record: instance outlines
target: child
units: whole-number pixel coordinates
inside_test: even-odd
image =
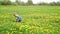
[[[16,22],[21,22],[22,21],[22,17],[15,13],[14,15],[16,18]]]

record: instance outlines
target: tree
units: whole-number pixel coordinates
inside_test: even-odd
[[[16,0],[17,5],[20,5],[21,0]]]
[[[43,3],[39,3],[39,5],[48,5],[48,3],[42,2]]]
[[[29,5],[33,5],[33,4],[32,0],[27,0],[29,1],[25,4]]]
[[[57,5],[60,6],[60,2],[57,2]]]
[[[23,2],[19,2],[21,3],[19,4],[24,6],[26,4]]]
[[[49,5],[54,6],[60,6],[60,2],[53,2],[49,3]]]
[[[2,3],[2,5],[11,5],[12,4],[10,0],[3,0]]]
[[[2,1],[0,1],[0,6],[2,3]]]

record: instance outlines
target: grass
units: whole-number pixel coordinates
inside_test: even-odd
[[[60,6],[0,6],[0,34],[60,34]],[[13,16],[14,12],[17,12],[21,17],[22,15],[23,21],[21,22],[15,22],[15,17]]]

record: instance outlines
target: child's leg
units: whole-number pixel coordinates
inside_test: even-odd
[[[16,18],[16,22],[21,22],[21,20],[17,19]]]
[[[21,20],[18,21],[21,22]]]

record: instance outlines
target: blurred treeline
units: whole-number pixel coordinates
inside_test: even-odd
[[[17,2],[12,2],[9,0],[0,0],[0,5],[20,5],[25,6],[36,5],[42,5],[53,6],[60,6],[60,2],[59,1],[57,2],[52,2],[48,3],[42,2],[37,4],[33,4],[32,0],[28,0],[28,2],[27,3],[21,2],[17,0],[15,1]]]

